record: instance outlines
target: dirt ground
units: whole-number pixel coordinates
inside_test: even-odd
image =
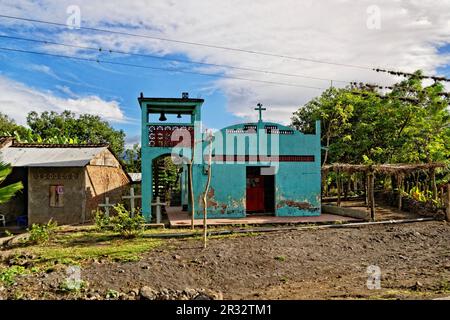
[[[224,299],[358,299],[362,298],[393,299],[428,299],[450,295],[450,224],[442,221],[394,225],[382,225],[353,228],[325,229],[269,233],[238,237],[220,237],[209,240],[207,249],[203,249],[200,239],[171,239],[149,252],[144,253],[139,261],[129,262],[115,262],[104,260],[83,263],[81,267],[81,278],[89,284],[89,290],[77,297],[56,291],[57,284],[66,277],[66,270],[57,268],[51,272],[39,272],[18,277],[16,285],[4,290],[8,298],[16,297],[18,291],[22,299],[36,299],[104,298],[111,290],[122,293],[124,299],[138,298],[140,287],[148,286],[156,290],[168,289],[181,290],[188,288],[200,288],[222,293]],[[381,289],[368,290],[367,285],[367,269],[371,264],[381,269]]]

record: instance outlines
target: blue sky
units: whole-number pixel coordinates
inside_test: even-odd
[[[206,100],[203,109],[203,120],[205,125],[210,128],[220,128],[243,120],[226,111],[226,97],[220,90],[207,88],[211,86],[211,78],[199,75],[186,74],[177,72],[169,72],[124,66],[113,65],[40,55],[4,51],[0,50],[0,66],[1,74],[16,81],[23,83],[40,91],[51,90],[53,95],[62,98],[95,95],[107,101],[117,101],[125,115],[124,121],[112,122],[115,128],[124,130],[127,134],[128,140],[133,142],[137,141],[140,133],[140,111],[137,98],[142,91],[145,96],[172,97],[181,97],[181,93],[187,91],[193,99],[200,97]],[[124,55],[114,54],[105,54],[97,57],[109,61],[116,61],[133,64],[160,67],[171,67],[170,61],[162,63],[158,59],[129,57]],[[39,51],[39,45],[25,41],[20,41],[0,38],[0,47],[14,48],[30,51]],[[16,36],[22,36],[14,32],[13,28],[0,28],[1,33]],[[188,59],[179,54],[166,56],[177,59]]]
[[[240,52],[105,33],[56,27],[0,17],[0,34],[86,46],[108,48],[129,52],[155,55],[171,58],[294,74],[299,75],[295,77],[224,68],[211,67],[132,56],[106,53],[0,38],[0,47],[4,47],[143,65],[208,73],[220,77],[208,77],[197,75],[102,64],[29,54],[0,51],[0,112],[6,113],[20,123],[24,123],[27,112],[69,109],[77,113],[99,114],[116,128],[125,130],[128,144],[139,140],[139,109],[137,98],[140,92],[151,97],[181,97],[181,92],[188,91],[191,97],[204,98],[203,119],[205,126],[216,129],[239,122],[256,120],[258,114],[253,109],[259,101],[268,109],[264,116],[266,120],[288,123],[293,112],[330,85],[327,79],[391,84],[399,80],[391,76],[370,71],[370,67],[387,67],[410,72],[420,68],[427,73],[450,76],[450,1],[361,1],[357,3],[345,0],[311,1],[261,1],[257,7],[253,2],[211,0],[161,1],[86,1],[17,0],[13,1],[0,1],[0,14],[64,23],[72,13],[69,9],[74,5],[79,9],[81,26],[105,29],[255,51],[259,51],[328,62],[369,67],[365,69]],[[289,86],[224,78],[219,75],[273,82],[288,83],[295,86]],[[334,86],[346,86],[345,82],[334,81]],[[325,80],[314,80],[307,77],[319,77]]]

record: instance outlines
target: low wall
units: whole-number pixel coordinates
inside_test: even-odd
[[[425,202],[421,202],[408,197],[402,197],[402,211],[408,212],[419,215],[425,217],[431,217],[440,220],[445,218],[445,208],[440,207],[436,205],[431,201]],[[376,201],[392,206],[396,207],[398,203],[398,195],[391,192],[384,192],[376,195]]]
[[[322,211],[323,213],[327,213],[334,214],[342,216],[350,217],[364,220],[369,222],[370,218],[369,212],[364,211],[350,208],[343,207],[339,207],[334,205],[322,205]]]

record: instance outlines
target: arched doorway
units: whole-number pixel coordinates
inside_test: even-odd
[[[173,159],[171,154],[164,154],[157,157],[152,160],[152,198],[154,202],[159,196],[160,201],[167,203],[169,207],[182,207],[182,188],[183,190],[182,181],[183,183],[182,175],[184,170],[183,165],[179,159]],[[162,207],[162,215],[163,219],[166,219],[166,207]]]

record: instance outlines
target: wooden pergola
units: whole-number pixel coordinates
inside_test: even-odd
[[[374,164],[370,165],[360,164],[354,164],[338,163],[322,166],[322,176],[326,176],[330,171],[337,172],[337,205],[340,206],[341,202],[341,185],[339,173],[345,173],[349,174],[362,173],[365,177],[367,185],[366,194],[367,204],[370,210],[370,215],[372,220],[375,221],[375,211],[374,188],[375,174],[383,174],[395,176],[397,180],[398,190],[398,206],[400,210],[402,206],[402,194],[404,186],[403,181],[404,177],[418,172],[428,172],[431,179],[433,198],[437,199],[437,190],[435,174],[437,168],[446,168],[446,164],[438,162],[433,162],[433,163],[403,164]],[[447,187],[447,192],[445,200],[446,206],[446,216],[448,221],[450,218],[450,183]]]

